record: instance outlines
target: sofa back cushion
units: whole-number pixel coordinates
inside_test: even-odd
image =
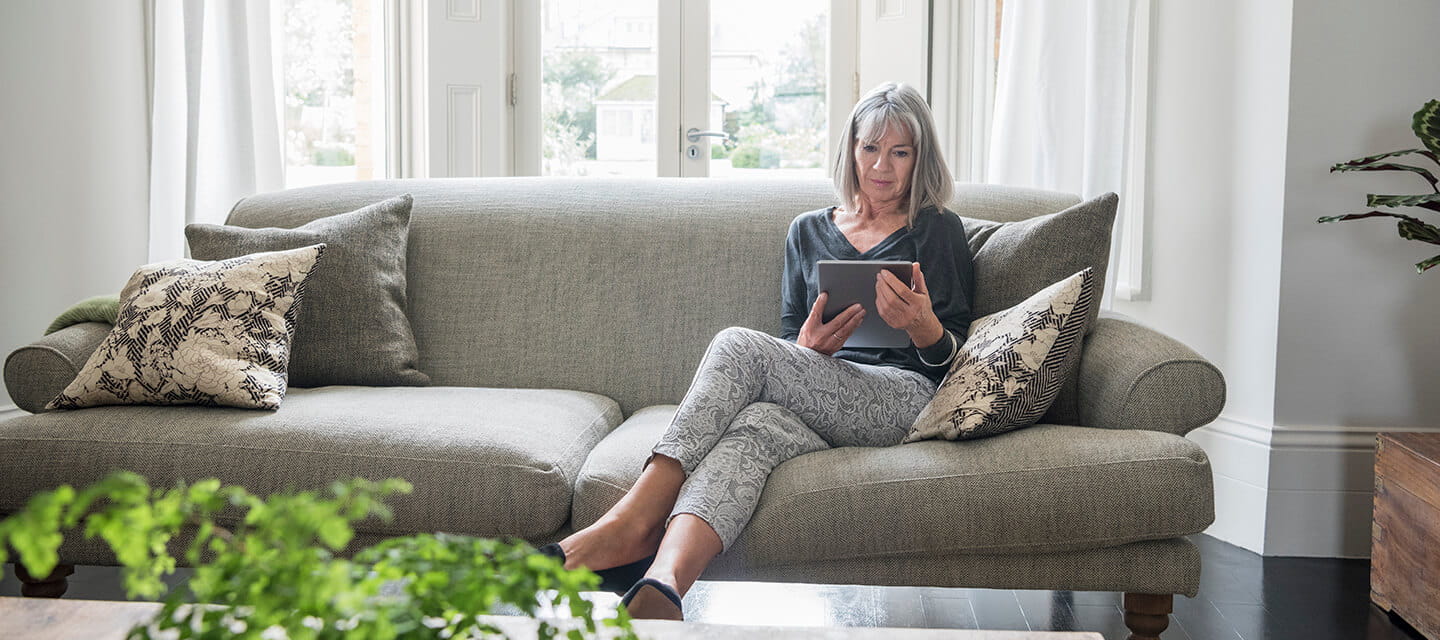
[[[718,330],[735,325],[778,334],[784,241],[789,222],[800,213],[833,204],[834,196],[826,180],[628,179],[592,178],[484,178],[354,182],[255,195],[237,204],[227,224],[251,227],[292,227],[407,192],[414,197],[408,255],[409,316],[420,353],[420,365],[435,385],[571,389],[599,393],[618,401],[626,415],[644,406],[680,401],[708,342]],[[950,208],[964,217],[1015,222],[1058,211],[1079,202],[1073,195],[990,185],[960,184]]]

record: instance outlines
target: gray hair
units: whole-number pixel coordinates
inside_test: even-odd
[[[873,142],[883,138],[890,126],[902,127],[911,133],[915,157],[908,198],[907,224],[913,226],[918,212],[929,207],[943,209],[953,195],[953,177],[941,154],[931,111],[922,96],[910,84],[887,82],[874,88],[856,103],[843,132],[833,167],[832,178],[836,195],[845,207],[854,207],[859,193],[859,184],[854,157],[854,148],[858,141]]]

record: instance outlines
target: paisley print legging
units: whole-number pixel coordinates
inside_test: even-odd
[[[757,331],[731,327],[714,337],[674,418],[652,452],[679,460],[687,475],[670,518],[685,512],[703,518],[716,532],[727,550],[753,514],[769,473],[782,462],[808,452],[843,446],[879,447],[897,445],[935,391],[935,384],[919,373],[894,367],[866,365],[838,359]]]

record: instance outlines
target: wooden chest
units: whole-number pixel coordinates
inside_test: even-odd
[[[1374,517],[1372,543],[1371,599],[1378,606],[1398,615],[1430,640],[1440,640],[1440,433],[1413,433],[1399,432],[1378,434],[1375,463]]]

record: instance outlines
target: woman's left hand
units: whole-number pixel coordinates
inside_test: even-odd
[[[943,327],[934,313],[922,271],[918,263],[912,263],[912,286],[908,286],[887,270],[881,270],[876,281],[876,308],[889,327],[906,330],[915,346],[922,348],[932,345],[945,335]]]

